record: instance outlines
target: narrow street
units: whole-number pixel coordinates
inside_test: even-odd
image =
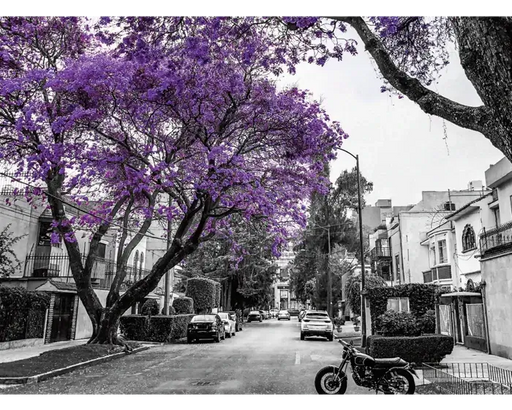
[[[338,364],[340,360],[341,348],[339,343],[320,338],[312,338],[301,341],[299,337],[299,323],[295,317],[290,322],[273,319],[245,324],[244,330],[233,337],[217,343],[207,341],[190,344],[178,344],[157,346],[143,352],[77,371],[36,384],[3,389],[1,394],[315,394],[314,379],[316,372],[325,365]],[[365,389],[357,387],[349,376],[348,394],[375,394]]]

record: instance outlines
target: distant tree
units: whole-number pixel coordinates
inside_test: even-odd
[[[21,262],[18,258],[13,248],[16,243],[24,237],[27,236],[26,234],[18,236],[14,236],[14,233],[9,231],[11,224],[8,224],[0,233],[0,278],[5,278],[9,277],[15,273],[17,269],[21,266]]]
[[[355,315],[361,315],[361,274],[355,275],[353,272],[348,278],[345,287],[345,293],[347,298],[347,302],[350,307],[352,311]],[[371,288],[387,286],[385,280],[381,277],[377,275],[371,274],[365,274],[365,288]]]

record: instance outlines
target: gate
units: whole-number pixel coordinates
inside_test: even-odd
[[[57,293],[55,296],[52,324],[50,336],[50,342],[64,341],[71,339],[71,335],[73,315],[75,294]]]

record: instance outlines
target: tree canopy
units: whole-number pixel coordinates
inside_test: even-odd
[[[63,237],[79,295],[92,321],[94,332],[91,342],[113,342],[119,316],[133,303],[154,289],[166,271],[180,262],[220,230],[229,231],[231,217],[236,214],[248,219],[255,217],[265,219],[275,240],[274,251],[286,240],[291,222],[304,224],[303,200],[313,191],[325,191],[328,182],[322,175],[324,164],[333,158],[346,135],[307,92],[293,87],[278,91],[273,78],[282,62],[268,36],[247,38],[231,31],[233,20],[211,18],[140,18],[102,19],[97,25],[83,18],[47,17],[3,17],[0,23],[0,162],[18,172],[28,172],[31,182],[43,182],[46,188],[32,191],[30,195],[44,195],[53,216],[54,242]],[[151,272],[120,294],[128,258],[156,218],[163,217],[173,221],[177,227],[168,250],[151,268]],[[121,229],[117,270],[104,307],[91,286],[91,271],[100,240],[113,225]],[[90,251],[84,264],[74,234],[79,227],[91,231]],[[88,212],[77,218],[69,218],[64,205],[87,207]]]

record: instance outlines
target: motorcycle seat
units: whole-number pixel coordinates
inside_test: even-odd
[[[375,358],[375,366],[398,366],[407,364],[407,362],[399,357],[395,357],[393,358]]]

